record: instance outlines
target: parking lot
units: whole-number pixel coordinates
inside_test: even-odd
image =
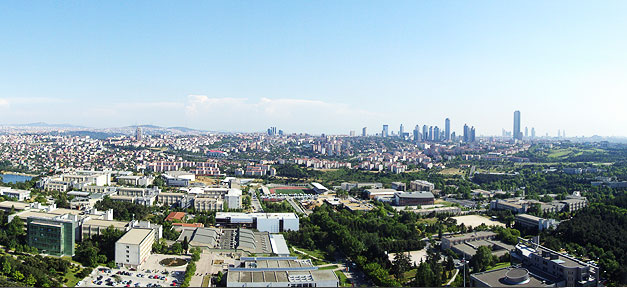
[[[187,259],[190,257],[166,255],[151,255],[138,271],[133,271],[124,268],[120,269],[116,268],[112,269],[105,267],[99,267],[93,270],[91,274],[81,281],[77,286],[84,287],[156,287],[179,286],[184,278],[184,274],[187,264],[182,266],[172,267],[165,267],[158,262],[166,258],[176,258]]]

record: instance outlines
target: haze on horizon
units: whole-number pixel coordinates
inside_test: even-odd
[[[179,126],[216,131],[263,131],[271,125],[290,132],[343,134],[366,127],[371,135],[381,131],[382,123],[397,131],[401,122],[409,132],[417,124],[444,127],[444,118],[451,118],[452,130],[459,133],[464,123],[476,127],[478,135],[501,135],[502,128],[511,131],[514,110],[521,110],[522,127],[535,127],[538,136],[556,135],[558,129],[565,129],[568,136],[627,136],[627,80],[627,22],[625,1],[387,1],[176,1],[77,1],[57,2],[7,1],[0,3],[0,65],[0,124],[41,122],[64,123],[100,128],[144,124]]]

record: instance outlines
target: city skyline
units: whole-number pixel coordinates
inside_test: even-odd
[[[621,109],[627,106],[625,76],[627,39],[615,36],[627,34],[627,21],[620,12],[627,8],[627,3],[619,1],[597,3],[561,1],[525,3],[461,2],[397,2],[392,5],[374,2],[349,3],[239,2],[189,2],[176,5],[156,1],[128,3],[117,2],[97,3],[84,2],[52,3],[7,2],[2,4],[0,25],[5,45],[0,46],[0,59],[7,68],[0,72],[0,124],[37,122],[64,123],[100,128],[141,123],[163,126],[180,126],[213,131],[262,131],[269,126],[282,126],[285,131],[338,134],[364,127],[378,127],[384,122],[394,126],[428,123],[442,127],[443,118],[450,117],[452,131],[459,131],[464,123],[473,123],[483,135],[499,135],[503,127],[510,127],[511,111],[524,111],[524,126],[536,127],[537,135],[554,134],[558,130],[567,130],[569,136],[624,136],[627,117]],[[554,13],[566,8],[569,13]]]

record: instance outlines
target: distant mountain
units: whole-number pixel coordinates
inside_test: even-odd
[[[60,124],[51,124],[44,122],[35,122],[35,123],[15,124],[9,124],[5,126],[20,127],[45,127],[64,128],[88,128],[84,126],[83,126],[68,124],[64,123]]]

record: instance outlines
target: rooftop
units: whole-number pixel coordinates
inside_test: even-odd
[[[148,237],[153,235],[154,231],[153,229],[134,228],[130,230],[119,239],[116,243],[138,245],[142,243]]]

